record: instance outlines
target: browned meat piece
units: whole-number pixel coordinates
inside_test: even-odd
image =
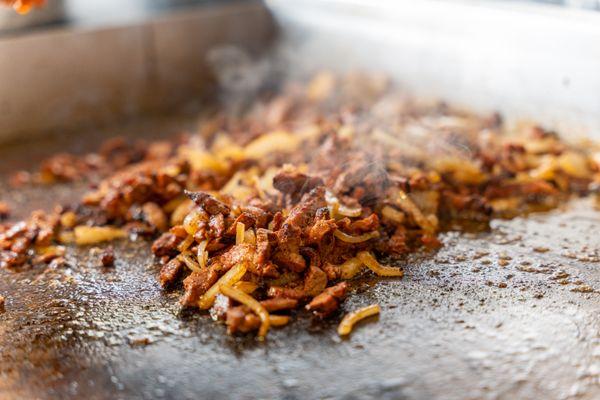
[[[39,229],[35,240],[35,244],[39,246],[49,246],[54,238],[54,232],[53,228],[45,227]]]
[[[1,295],[0,296],[0,312],[4,312],[5,310],[5,297]]]
[[[322,270],[326,273],[328,280],[332,281],[336,280],[340,277],[341,273],[340,267],[336,265],[327,262],[322,265]]]
[[[143,204],[142,209],[144,216],[144,220],[159,231],[163,231],[167,230],[168,226],[167,216],[165,214],[158,204],[151,202]]]
[[[372,204],[378,199],[385,198],[385,193],[390,184],[389,176],[382,162],[378,160],[372,160],[368,158],[363,154],[362,159],[357,159],[348,164],[348,168],[339,176],[334,185],[334,191],[337,193],[342,193],[350,195],[358,200],[364,205]]]
[[[309,296],[315,296],[322,292],[326,288],[327,282],[327,275],[319,268],[315,266],[311,265],[305,277],[304,284],[304,292]]]
[[[261,209],[256,207],[245,207],[242,212],[231,224],[227,230],[225,234],[228,236],[235,236],[236,232],[236,226],[238,222],[243,223],[246,229],[253,227],[258,228],[264,228],[267,226],[269,215],[270,214]]]
[[[266,229],[260,228],[256,230],[256,255],[255,262],[259,265],[263,265],[267,263],[270,258],[271,254],[271,250],[273,246],[277,240],[277,236],[272,232]]]
[[[347,282],[342,282],[326,289],[312,300],[305,308],[321,318],[324,318],[330,315],[338,309],[340,301],[345,297],[347,286]]]
[[[74,181],[82,178],[88,170],[88,166],[79,157],[69,154],[62,153],[53,156],[44,161],[41,166],[40,170],[43,182],[48,183],[55,181]]]
[[[306,267],[306,262],[302,256],[299,253],[301,241],[302,230],[297,226],[289,224],[285,224],[277,233],[278,247],[272,258],[274,262],[296,272],[302,272]]]
[[[225,225],[225,220],[223,214],[215,214],[210,216],[210,219],[208,225],[209,229],[208,236],[217,238],[223,236],[226,230]]]
[[[379,226],[379,219],[376,213],[372,213],[371,215],[365,218],[355,221],[350,224],[350,228],[352,232],[357,233],[361,233],[370,232],[376,230]]]
[[[254,222],[253,225],[256,228],[266,228],[268,224],[269,218],[273,215],[261,208],[253,206],[246,206],[242,208],[242,214],[246,215],[252,218]]]
[[[255,256],[254,246],[247,243],[238,244],[233,246],[225,252],[220,255],[213,258],[212,261],[211,268],[220,273],[226,272],[238,263],[245,263],[248,265],[252,264]]]
[[[269,312],[284,310],[295,309],[298,304],[298,299],[288,298],[275,297],[273,298],[261,301],[261,303],[265,308]]]
[[[5,268],[13,268],[18,267],[24,265],[27,261],[27,255],[23,254],[16,253],[12,251],[2,251],[0,254],[0,267]]]
[[[295,206],[290,210],[289,215],[283,222],[284,227],[287,224],[297,226],[302,229],[303,229],[310,225],[314,218],[318,210],[327,206],[325,199],[325,189],[322,187],[318,187],[304,195],[299,204]]]
[[[308,192],[317,187],[324,185],[322,178],[310,176],[300,172],[292,167],[285,167],[273,177],[273,187],[283,193],[291,195],[293,201],[297,201],[303,194]]]
[[[114,249],[110,246],[106,248],[102,251],[101,258],[101,262],[102,266],[106,267],[110,267],[114,266],[115,257],[114,253]]]
[[[159,257],[164,256],[173,256],[177,255],[177,246],[182,240],[181,238],[170,232],[165,232],[167,233],[162,234],[159,238],[155,240],[152,246],[152,251],[155,255]]]
[[[307,243],[312,244],[319,244],[324,238],[326,236],[331,233],[337,229],[337,225],[334,219],[320,219],[315,222],[315,224],[309,228],[308,232]]]
[[[198,192],[185,191],[185,194],[195,203],[203,208],[207,213],[211,215],[220,214],[229,214],[230,211],[230,207],[207,193],[198,191]]]
[[[29,238],[25,237],[20,237],[15,239],[12,243],[11,250],[12,251],[16,253],[21,254],[25,253],[29,247],[31,241]]]
[[[10,214],[10,210],[11,212],[9,205],[5,202],[1,202],[0,200],[0,221],[1,221],[8,218]]]
[[[402,254],[407,253],[409,249],[407,243],[407,236],[406,229],[402,225],[396,228],[394,233],[391,237],[387,244],[387,251],[393,254]]]
[[[487,188],[484,194],[486,198],[490,199],[514,196],[550,195],[554,195],[559,193],[557,188],[545,181],[540,180],[521,184],[509,184],[497,186],[491,186]]]
[[[303,289],[273,286],[268,289],[267,294],[269,297],[278,298],[288,298],[293,299],[300,300],[306,297],[306,294]]]
[[[245,333],[253,331],[258,329],[261,323],[260,318],[254,314],[249,312],[243,306],[239,306],[230,308],[226,313],[226,324],[228,327],[228,331],[230,334],[234,334],[238,332]]]
[[[184,263],[178,259],[174,258],[164,265],[161,269],[159,279],[160,284],[163,288],[174,282],[179,276],[182,272],[184,268]]]
[[[234,236],[236,235],[237,223],[241,223],[244,224],[245,229],[247,229],[253,226],[255,221],[250,215],[243,213],[242,213],[230,224],[225,233],[225,235],[230,236]],[[221,215],[223,214],[218,214]]]
[[[204,269],[200,272],[192,272],[183,282],[185,292],[181,300],[181,304],[185,306],[196,306],[201,296],[217,281],[218,277],[217,273],[211,269]]]

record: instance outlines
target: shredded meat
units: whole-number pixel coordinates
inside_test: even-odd
[[[183,272],[184,267],[184,263],[178,259],[174,258],[165,264],[161,269],[159,279],[160,284],[162,287],[166,287],[176,281],[181,273]]]
[[[211,269],[204,269],[199,272],[193,272],[189,275],[183,281],[185,292],[181,300],[181,304],[185,306],[196,306],[200,298],[218,279],[218,273]]]
[[[306,309],[312,312],[319,317],[324,318],[332,314],[338,309],[340,301],[345,297],[347,286],[346,282],[342,282],[326,289],[321,293],[313,298],[310,303],[306,307]]]
[[[185,194],[195,203],[203,208],[207,213],[211,215],[222,214],[228,214],[230,210],[229,206],[222,202],[216,199],[212,196],[206,193],[202,192],[195,192],[185,191]]]
[[[115,258],[114,251],[113,247],[108,246],[110,247],[105,248],[102,253],[101,256],[101,262],[102,266],[106,267],[110,267],[114,266]]]
[[[181,238],[174,234],[170,232],[166,232],[159,237],[152,245],[152,251],[155,255],[159,257],[166,256],[173,256],[177,254],[177,245],[181,242]]]

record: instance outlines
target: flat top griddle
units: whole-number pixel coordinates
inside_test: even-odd
[[[578,199],[558,210],[505,221],[493,221],[490,232],[442,234],[444,246],[436,253],[415,254],[400,262],[406,272],[405,278],[358,281],[342,307],[345,312],[377,301],[383,309],[379,318],[360,325],[347,340],[338,338],[335,328],[341,316],[319,323],[303,312],[296,315],[294,324],[270,332],[266,343],[256,342],[253,336],[232,337],[206,314],[181,309],[177,301],[180,289],[164,292],[155,280],[159,268],[145,241],[115,243],[116,269],[98,267],[98,256],[91,247],[69,249],[70,267],[54,270],[39,267],[21,272],[0,271],[0,293],[6,297],[5,311],[0,317],[0,399],[195,399],[248,398],[298,399],[311,398],[342,399],[517,399],[595,399],[600,397],[600,242],[598,235],[600,216],[591,199]],[[58,149],[86,150],[103,137],[99,133],[0,148],[2,183],[1,200],[13,205],[15,219],[37,208],[49,209],[56,203],[74,201],[87,188],[81,184],[10,189],[5,183],[9,170],[34,167],[41,157]],[[163,121],[149,121],[110,131],[122,134],[157,136],[157,132],[170,133],[195,125],[192,117]],[[587,284],[595,291],[585,293]]]

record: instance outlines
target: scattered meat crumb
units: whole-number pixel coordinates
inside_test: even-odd
[[[115,257],[114,255],[114,251],[113,247],[110,247],[110,246],[103,250],[103,251],[101,255],[101,262],[104,267],[110,267],[114,266]]]

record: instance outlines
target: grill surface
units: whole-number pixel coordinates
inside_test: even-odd
[[[0,399],[40,398],[132,399],[265,398],[481,399],[599,398],[600,346],[598,334],[600,323],[598,292],[588,293],[573,292],[576,284],[561,285],[551,277],[563,269],[571,282],[580,280],[598,290],[600,283],[598,231],[600,216],[588,198],[571,202],[565,209],[507,221],[495,221],[490,232],[443,235],[444,246],[438,253],[416,254],[401,262],[407,272],[403,280],[374,280],[358,284],[342,308],[347,311],[376,301],[383,307],[380,318],[361,325],[348,340],[339,339],[334,329],[340,317],[324,322],[315,322],[301,312],[290,326],[272,331],[264,344],[250,337],[229,337],[224,328],[198,312],[181,311],[178,304],[179,291],[162,292],[155,279],[158,269],[145,241],[115,244],[116,260],[115,269],[102,269],[88,248],[70,250],[71,268],[44,272],[40,268],[16,273],[0,270],[0,293],[6,297],[6,310],[0,317]],[[44,153],[67,147],[83,152],[103,135],[94,134],[38,143],[33,148],[27,143],[0,150],[3,181],[10,170],[33,166]],[[16,219],[37,208],[49,208],[56,202],[73,201],[85,188],[80,185],[17,189],[2,188],[2,199],[12,204]],[[128,135],[167,133],[195,125],[193,118],[147,122],[113,130]],[[498,260],[512,258],[505,267]],[[542,245],[548,252],[533,251]]]

